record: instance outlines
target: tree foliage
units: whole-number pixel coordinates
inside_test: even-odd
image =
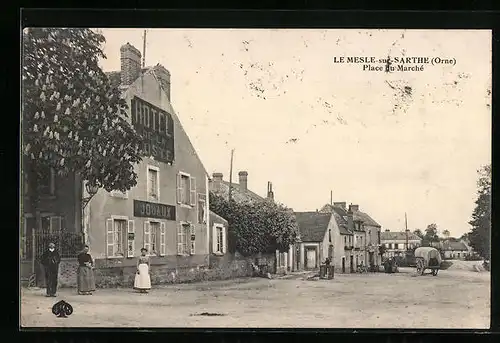
[[[289,246],[294,243],[298,232],[297,226],[293,212],[284,206],[271,200],[266,200],[259,202],[245,202],[227,201],[223,196],[210,192],[210,210],[228,220],[229,227],[228,231],[229,249],[232,252],[237,251],[245,256],[249,256],[259,253],[271,253],[277,250],[283,252],[288,251]]]
[[[425,230],[425,234],[424,235],[423,240],[428,243],[439,242],[438,231],[437,224],[433,223],[431,224],[429,224]]]
[[[412,232],[420,238],[423,238],[424,236],[424,235],[420,229],[417,229]]]
[[[32,171],[41,171],[51,168],[61,176],[76,173],[93,185],[104,188],[108,191],[115,190],[125,191],[136,185],[137,176],[134,170],[134,165],[141,160],[140,144],[141,140],[127,121],[127,106],[118,89],[111,87],[109,80],[98,64],[99,58],[106,58],[101,47],[105,41],[104,36],[89,29],[63,29],[29,28],[23,32],[22,76],[23,100],[22,119],[23,130],[22,151]]]
[[[491,249],[490,245],[491,241],[491,164],[483,167],[478,171],[479,177],[477,184],[478,188],[478,196],[475,202],[476,206],[473,211],[472,218],[469,222],[472,228],[468,235],[471,247],[482,256],[487,259],[490,259]]]

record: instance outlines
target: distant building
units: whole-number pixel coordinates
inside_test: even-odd
[[[464,259],[472,254],[471,248],[463,241],[452,241],[448,240],[443,242],[442,247],[442,251],[446,259]]]
[[[351,234],[352,236],[352,245],[343,244],[350,249],[345,249],[345,253],[343,258],[348,260],[340,263],[355,267],[362,263],[366,266],[377,266],[381,264],[381,260],[379,252],[381,225],[374,220],[371,216],[364,212],[360,211],[359,205],[351,205],[347,208],[346,202],[335,202],[332,204],[326,204],[319,212],[326,213],[334,213],[337,224],[340,230],[344,230],[343,239],[347,242]],[[337,254],[340,251],[336,250]]]
[[[404,256],[406,250],[415,248],[422,245],[422,239],[415,234],[411,232],[400,231],[398,232],[393,232],[386,230],[381,233],[381,244],[385,247],[386,251],[384,257]]]

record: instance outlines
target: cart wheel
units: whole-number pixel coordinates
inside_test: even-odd
[[[417,274],[423,274],[423,266],[421,260],[417,260],[416,263],[416,268]]]
[[[432,273],[433,276],[437,276],[438,272],[438,269],[434,269],[433,268]]]

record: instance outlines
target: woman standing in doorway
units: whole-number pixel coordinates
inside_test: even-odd
[[[83,250],[78,256],[79,267],[78,268],[77,275],[78,295],[92,295],[92,292],[95,291],[95,279],[93,270],[94,264],[91,256],[88,252],[89,250],[89,246],[85,245]]]
[[[139,290],[140,293],[147,293],[151,289],[150,268],[150,262],[149,257],[145,254],[147,254],[147,249],[142,247],[141,251],[141,255],[138,259],[136,277],[135,275],[134,289]]]

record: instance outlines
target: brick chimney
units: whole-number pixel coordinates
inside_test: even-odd
[[[134,82],[141,74],[141,55],[140,51],[129,43],[128,43],[120,47],[121,59],[121,86],[128,86]]]
[[[241,190],[246,191],[248,188],[247,189],[248,172],[246,171],[240,171],[238,174],[239,178],[239,182],[240,188]]]
[[[353,204],[349,205],[349,211],[354,212],[359,211],[359,205],[351,205]]]
[[[349,207],[349,209],[347,213],[348,230],[352,232],[353,230],[354,232],[354,225],[353,216],[353,212],[351,211],[351,207]]]
[[[347,204],[346,206],[346,202],[334,202],[333,205],[334,207],[338,207],[344,209],[345,211]]]
[[[267,198],[273,200],[274,200],[274,193],[272,189],[272,184],[273,183],[269,182],[268,183]]]
[[[215,191],[219,191],[221,188],[221,184],[223,180],[223,174],[221,173],[215,172],[212,174],[212,178],[213,190]]]
[[[158,79],[167,95],[168,100],[170,101],[171,99],[171,95],[170,72],[164,67],[160,64],[157,64],[153,69],[154,73]]]

